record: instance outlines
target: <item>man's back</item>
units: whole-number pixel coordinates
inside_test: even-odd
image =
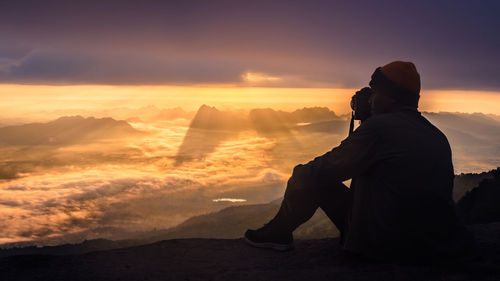
[[[453,177],[454,177],[450,147],[445,136],[416,110],[403,110],[401,111],[373,116],[357,129],[352,138],[367,138],[355,143],[362,144],[369,143],[369,149],[359,147],[364,154],[360,161],[366,161],[370,166],[358,165],[364,169],[354,177],[351,187],[353,194],[353,203],[344,244],[346,249],[374,257],[388,257],[408,254],[417,256],[421,255],[448,254],[453,251],[456,236],[460,228],[452,199]]]
[[[290,248],[293,242],[292,231],[311,217],[318,207],[322,208],[342,234],[344,249],[373,258],[400,260],[406,258],[414,260],[437,259],[457,256],[470,250],[473,240],[457,217],[452,195],[454,173],[450,147],[446,137],[417,111],[420,94],[420,76],[412,62],[394,61],[375,70],[371,77],[368,100],[362,99],[357,92],[350,103],[354,111],[353,118],[361,119],[368,102],[371,116],[365,121],[337,147],[304,165],[296,166],[288,183],[283,201],[277,215],[269,223],[257,230],[249,230],[245,235],[250,244],[260,247],[276,246]],[[341,183],[352,178],[351,189]]]

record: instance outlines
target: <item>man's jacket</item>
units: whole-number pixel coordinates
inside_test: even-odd
[[[347,138],[340,145],[324,155],[316,158],[308,164],[313,180],[343,181],[351,179],[352,207],[344,236],[344,249],[376,258],[398,258],[406,255],[413,258],[452,256],[464,251],[464,243],[471,243],[472,239],[457,217],[452,195],[454,173],[450,146],[444,134],[426,119],[417,110],[403,110],[398,112],[375,115],[364,122]]]

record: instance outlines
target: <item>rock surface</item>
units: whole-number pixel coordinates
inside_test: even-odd
[[[348,255],[339,249],[337,239],[297,240],[295,250],[286,252],[276,252],[247,246],[242,239],[189,239],[167,240],[148,245],[76,255],[56,256],[38,255],[13,256],[0,259],[0,280],[159,280],[500,280],[500,222],[486,225],[476,225],[472,227],[477,236],[478,244],[477,254],[469,260],[445,265],[411,265],[384,263],[361,260]]]

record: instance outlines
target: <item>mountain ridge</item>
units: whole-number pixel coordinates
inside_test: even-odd
[[[0,128],[0,144],[9,145],[62,145],[76,143],[86,142],[99,139],[105,139],[133,135],[140,135],[142,132],[133,128],[128,122],[121,120],[116,120],[109,117],[105,118],[83,117],[78,115],[76,116],[64,116],[52,121],[44,123],[31,123],[20,125],[9,126]]]

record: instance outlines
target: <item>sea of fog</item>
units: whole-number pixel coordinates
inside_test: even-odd
[[[87,118],[66,119],[43,127],[17,127],[8,132],[32,139],[44,134],[41,130],[54,130],[55,137],[45,140],[26,142],[15,139],[0,147],[0,218],[0,244],[33,240],[37,244],[57,244],[99,238],[120,239],[133,237],[138,233],[173,227],[190,217],[218,210],[236,204],[266,203],[282,196],[288,179],[294,166],[306,162],[338,145],[347,135],[347,119],[322,110],[288,118],[286,114],[277,115],[267,112],[260,124],[248,122],[248,112],[223,112],[208,106],[199,123],[192,125],[197,115],[177,109],[166,111],[150,107],[139,112],[128,113],[121,111],[115,114],[114,118],[127,120],[129,125],[107,120],[104,128],[100,118],[91,120],[99,130],[94,132]],[[483,142],[475,146],[475,139],[469,139],[467,128],[460,132],[460,122],[454,125],[430,115],[451,132],[456,172],[477,172],[494,168],[500,164],[498,136],[480,137]],[[267,126],[265,117],[271,122],[283,122],[282,126]],[[57,131],[57,125],[74,128]],[[123,133],[125,129],[137,131],[133,134]],[[213,126],[219,122],[226,125]]]

